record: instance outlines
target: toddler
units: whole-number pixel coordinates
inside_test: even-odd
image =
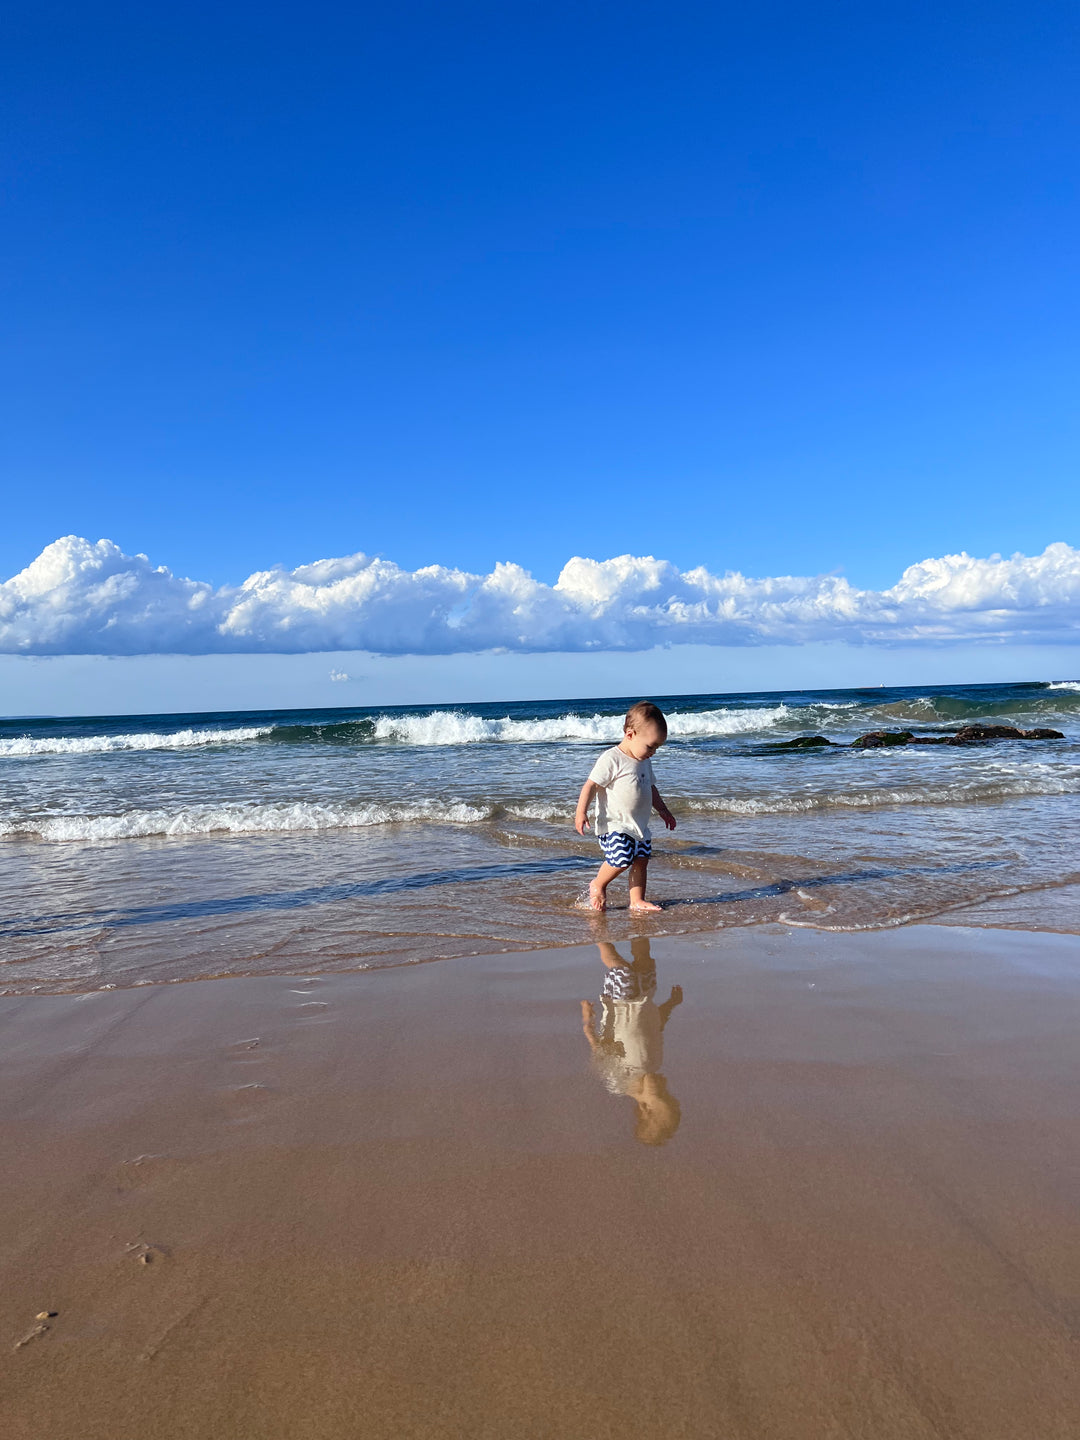
[[[667,721],[657,705],[642,701],[632,706],[624,719],[624,741],[600,755],[581,791],[577,805],[574,828],[583,836],[589,826],[588,808],[596,794],[596,834],[605,858],[589,889],[590,904],[597,911],[605,910],[607,885],[625,870],[629,870],[630,909],[657,912],[661,907],[645,900],[648,860],[651,853],[650,815],[654,807],[669,830],[677,824],[656,788],[650,758],[667,738]]]

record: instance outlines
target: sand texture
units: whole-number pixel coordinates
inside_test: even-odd
[[[626,974],[595,948],[494,956],[336,977],[217,980],[83,995],[1,999],[0,1428],[6,1440],[335,1440],[339,1437],[712,1437],[743,1440],[1075,1440],[1080,1433],[1080,1064],[1080,947],[1074,937],[926,927],[852,937],[770,929],[617,949]],[[622,1041],[604,1038],[600,988],[646,980],[648,1011],[633,1011]]]

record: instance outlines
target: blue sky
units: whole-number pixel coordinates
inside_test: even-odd
[[[1079,537],[1080,333],[1080,17],[1072,4],[461,4],[57,5],[45,0],[9,16],[3,50],[5,222],[0,240],[3,524],[0,578],[12,576],[61,535],[103,538],[213,586],[237,584],[253,571],[364,551],[411,569],[435,563],[482,575],[509,560],[551,585],[570,556],[658,555],[676,567],[760,576],[842,574],[856,587],[881,590],[926,556],[1041,550]]]

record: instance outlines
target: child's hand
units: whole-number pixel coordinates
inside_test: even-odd
[[[578,834],[584,836],[586,831],[591,827],[587,815],[587,814],[578,813],[575,818],[575,829]]]
[[[667,829],[674,830],[677,823],[675,818],[670,811],[665,808],[659,811],[662,820]]]

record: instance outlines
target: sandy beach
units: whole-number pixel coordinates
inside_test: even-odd
[[[657,1006],[668,1001],[659,1088],[672,1098],[664,1144],[638,1143],[638,1100],[606,1084],[584,1036],[582,1009],[611,975],[594,946],[306,979],[270,977],[1,1000],[4,1165],[0,1310],[6,1349],[0,1411],[9,1440],[126,1440],[130,1437],[675,1436],[1068,1440],[1080,1413],[1077,1355],[1080,968],[1075,937],[928,927],[841,937],[772,928],[618,949],[627,966],[655,965]]]

